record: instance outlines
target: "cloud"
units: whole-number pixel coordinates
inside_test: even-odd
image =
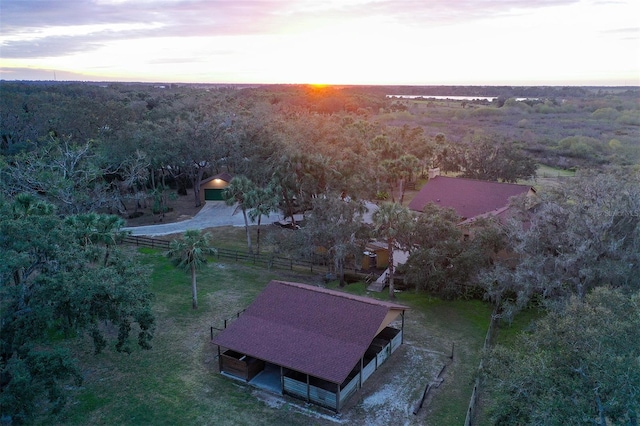
[[[603,31],[603,34],[608,35],[613,35],[622,40],[640,40],[640,26],[635,28],[620,28]]]
[[[462,57],[483,59],[492,56],[487,54],[516,46],[537,50],[540,57],[551,57],[558,45],[569,46],[557,56],[564,59],[588,36],[620,40],[638,38],[638,29],[632,23],[610,19],[598,13],[594,0],[361,0],[0,0],[2,6],[0,44],[0,59],[14,59],[5,64],[73,69],[111,65],[121,76],[135,68],[136,77],[163,67],[179,74],[199,68],[193,64],[211,64],[208,69],[242,73],[252,70],[261,78],[269,60],[303,72],[310,72],[304,65],[318,58],[341,65],[334,73],[347,72],[346,67],[358,68],[379,55],[402,58],[421,51],[457,64]],[[390,69],[386,74],[398,78],[411,70]],[[372,72],[365,66],[360,74],[367,75]],[[539,42],[555,34],[550,43]],[[619,8],[606,6],[606,10],[618,12]],[[433,78],[425,71],[421,71],[425,79]],[[515,76],[522,72],[514,66]],[[456,65],[455,70],[463,70],[464,66]],[[280,70],[273,70],[272,75],[279,75]],[[536,21],[534,17],[549,18]],[[459,58],[451,57],[454,51]]]
[[[132,23],[159,23],[163,28],[146,35],[165,36],[203,36],[253,34],[272,34],[295,28],[301,29],[338,22],[379,17],[401,24],[412,25],[442,25],[493,16],[513,11],[575,3],[576,0],[494,0],[436,0],[432,1],[416,0],[352,0],[312,2],[293,0],[133,0],[114,1],[94,0],[2,0],[2,26],[4,36],[42,28],[54,27]]]
[[[0,67],[0,80],[4,79],[9,80],[23,80],[46,81],[51,81],[55,80],[60,81],[85,81],[96,80],[100,81],[115,80],[107,77],[96,78],[92,78],[84,74],[52,69],[39,69],[16,67]]]

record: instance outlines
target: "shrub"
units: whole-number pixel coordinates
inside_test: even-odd
[[[470,114],[471,116],[478,117],[502,116],[505,113],[501,110],[496,108],[488,107],[484,107],[471,111]]]
[[[640,111],[627,111],[615,120],[617,124],[640,126]]]
[[[619,112],[612,108],[608,107],[604,108],[600,108],[595,111],[591,114],[592,118],[602,120],[615,120],[620,114]]]
[[[389,197],[389,193],[386,191],[377,191],[375,195],[376,200],[380,200],[383,201],[388,199]]]

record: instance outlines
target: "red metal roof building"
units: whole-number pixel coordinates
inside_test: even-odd
[[[426,183],[408,206],[411,210],[422,212],[425,206],[431,202],[442,207],[453,208],[463,221],[483,215],[498,215],[504,213],[511,197],[523,194],[536,193],[532,186],[506,183],[474,180],[470,179],[435,176]]]
[[[220,372],[251,382],[261,373],[271,370],[279,374],[279,391],[338,411],[344,403],[394,350],[402,343],[405,306],[303,284],[279,281],[271,281],[263,291],[235,322],[218,334],[212,341],[218,346]],[[403,321],[400,329],[389,327],[400,315]]]

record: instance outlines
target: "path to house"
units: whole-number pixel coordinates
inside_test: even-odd
[[[207,201],[205,205],[193,218],[173,223],[122,228],[135,236],[159,236],[180,233],[182,233],[189,229],[202,229],[214,227],[231,226],[244,226],[244,219],[240,210],[236,211],[236,206],[227,206],[223,201]],[[368,290],[379,292],[383,290],[386,285],[386,277],[389,272],[388,268],[378,279],[370,284]],[[364,215],[364,219],[365,223],[372,223],[372,215],[379,208],[375,203],[366,202],[367,211]],[[267,216],[262,216],[262,224],[270,224],[274,222],[284,220],[284,217],[279,213],[274,213]],[[407,257],[406,252],[394,252],[394,264],[404,263]],[[302,218],[296,217],[296,221]]]
[[[223,201],[207,201],[205,205],[193,218],[177,222],[164,224],[140,226],[136,227],[126,227],[122,229],[130,231],[132,235],[139,236],[159,236],[180,233],[184,232],[189,229],[202,229],[214,227],[231,226],[244,226],[244,219],[241,211],[236,211],[235,206],[227,206]],[[262,216],[262,224],[268,224],[285,219],[281,213],[273,213],[268,216]],[[364,217],[365,222],[371,223],[371,216],[378,208],[376,204],[367,202],[366,205],[368,210]]]
[[[244,220],[241,210],[236,211],[235,206],[228,206],[222,201],[207,201],[202,208],[193,218],[177,222],[162,224],[133,227],[126,227],[122,229],[130,231],[132,235],[157,236],[182,233],[190,229],[203,229],[212,227],[233,226],[244,226]],[[283,219],[280,213],[262,217],[262,223],[267,224]]]

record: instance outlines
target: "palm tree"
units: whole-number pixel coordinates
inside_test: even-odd
[[[394,289],[394,266],[393,251],[398,243],[398,239],[403,237],[409,230],[413,220],[412,214],[407,208],[395,203],[384,203],[379,208],[372,216],[374,228],[374,236],[386,240],[389,256],[389,298],[395,298]]]
[[[261,219],[263,215],[268,216],[270,213],[278,211],[278,199],[276,195],[276,190],[273,185],[270,185],[265,188],[256,187],[248,193],[246,198],[247,205],[251,207],[251,209],[248,213],[250,220],[254,223],[257,219],[257,255],[260,251]]]
[[[115,245],[123,239],[127,234],[127,232],[121,230],[125,223],[124,219],[120,218],[119,216],[106,214],[100,214],[97,218],[94,237],[95,241],[104,244],[105,248],[104,266],[107,266],[110,253],[110,247]]]
[[[231,206],[237,203],[238,204],[236,210],[240,209],[243,214],[248,247],[249,252],[252,252],[252,248],[251,237],[249,229],[249,224],[247,214],[247,209],[250,208],[247,198],[247,196],[255,187],[254,183],[245,176],[235,176],[229,183],[229,184],[222,194],[226,204]]]
[[[197,296],[196,270],[207,261],[206,256],[217,253],[216,249],[210,246],[210,233],[203,234],[197,230],[187,230],[182,238],[172,241],[167,255],[173,262],[177,266],[191,272],[192,286],[192,305],[193,309],[197,309],[198,305]]]
[[[103,262],[103,266],[107,266],[111,247],[121,241],[128,233],[121,230],[125,223],[123,219],[115,215],[101,214],[91,212],[70,216],[66,219],[66,223],[72,226],[81,245],[86,248],[95,243],[104,245],[105,249],[105,254]]]
[[[54,211],[54,206],[38,199],[34,195],[27,193],[21,193],[17,195],[16,194],[13,205],[13,212],[16,217],[24,218],[24,217],[32,215],[51,215]]]
[[[404,198],[408,182],[412,181],[414,175],[420,164],[419,159],[415,156],[411,154],[402,155],[397,161],[401,187],[400,190],[400,199],[399,203],[402,205],[404,201]]]

